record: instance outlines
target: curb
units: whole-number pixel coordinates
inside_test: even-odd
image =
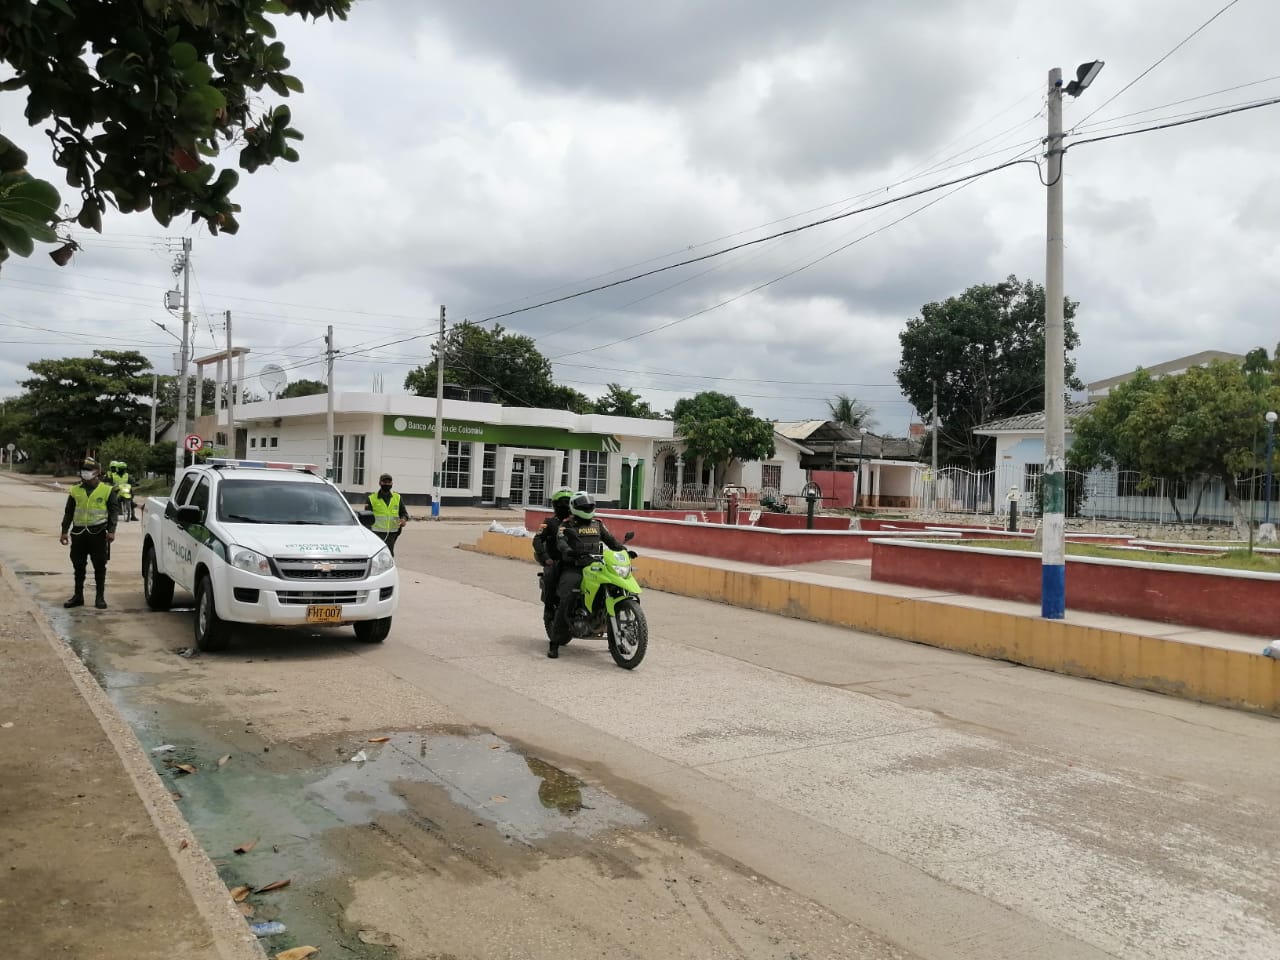
[[[950,603],[943,599],[907,598],[846,587],[836,587],[641,555],[636,561],[636,576],[647,588],[895,638],[1077,677],[1102,681],[1200,702],[1280,717],[1280,662],[1259,654],[1207,646],[1130,631],[1105,629]],[[486,531],[475,544],[461,547],[476,552],[533,563],[527,539]]]
[[[127,723],[118,713],[105,692],[70,648],[56,636],[41,609],[7,565],[2,565],[0,574],[67,671],[76,688],[108,739],[180,875],[195,906],[213,938],[216,951],[223,960],[266,960],[267,956],[258,940],[248,929],[244,917],[237,911],[222,879],[170,795],[169,790],[156,773],[149,757]],[[185,840],[186,849],[178,850]]]

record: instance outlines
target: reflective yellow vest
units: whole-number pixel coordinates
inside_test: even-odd
[[[90,492],[80,484],[73,486],[69,492],[75,503],[72,525],[76,527],[94,527],[106,523],[108,519],[108,500],[113,489],[110,484],[100,481]]]
[[[372,529],[376,532],[393,532],[399,529],[400,497],[399,492],[392,492],[389,503],[383,501],[379,494],[369,494],[368,501],[375,518]]]

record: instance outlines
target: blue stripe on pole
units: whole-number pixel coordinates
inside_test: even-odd
[[[1042,617],[1046,619],[1063,619],[1065,615],[1065,565],[1043,565],[1042,570]]]

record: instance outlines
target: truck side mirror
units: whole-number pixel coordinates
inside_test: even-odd
[[[201,523],[203,519],[203,512],[200,507],[192,505],[184,505],[177,508],[175,515],[175,519],[177,523],[183,526],[189,526]]]
[[[375,521],[375,516],[373,512],[368,510],[357,511],[357,518],[359,522],[363,527],[371,529]]]

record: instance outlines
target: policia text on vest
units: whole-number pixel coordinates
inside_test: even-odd
[[[399,494],[392,491],[392,478],[384,473],[380,479],[379,491],[368,494],[368,508],[374,515],[373,532],[385,541],[390,552],[394,555],[395,544],[400,535],[401,529],[408,521],[409,516]]]
[[[101,481],[97,463],[87,459],[81,466],[81,481],[70,489],[61,526],[60,543],[69,544],[74,577],[74,593],[63,605],[68,608],[82,606],[84,602],[83,590],[88,563],[92,562],[96,587],[95,608],[107,608],[104,592],[111,542],[115,539],[118,505],[115,487]]]

